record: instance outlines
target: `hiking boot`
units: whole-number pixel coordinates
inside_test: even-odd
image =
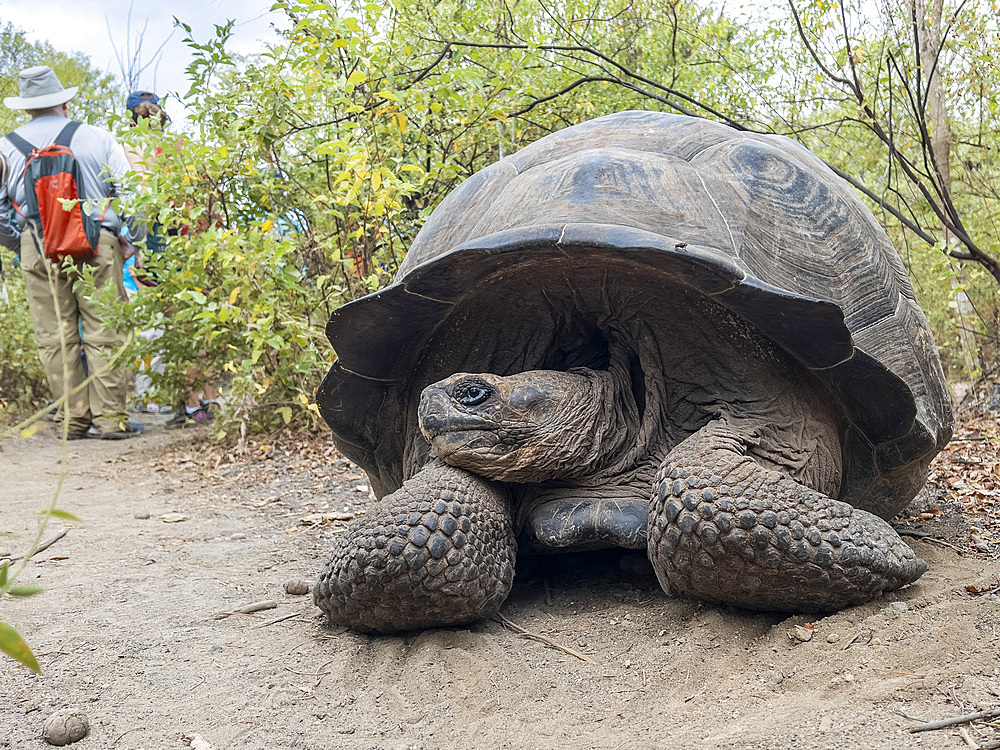
[[[165,425],[166,429],[176,429],[190,427],[211,422],[213,418],[211,411],[205,406],[200,406],[192,412],[188,412],[187,407],[183,404],[181,404],[175,414]]]
[[[104,440],[118,440],[140,436],[144,429],[144,425],[124,420],[118,429],[99,432],[98,437]]]
[[[133,410],[138,413],[153,414],[169,414],[173,412],[172,407],[159,405],[153,401],[149,401],[147,402],[139,402],[134,406]]]
[[[96,438],[100,437],[100,433],[97,427],[93,423],[86,428],[73,430],[72,427],[67,434],[66,439],[72,441],[81,440],[91,438]],[[57,436],[61,437],[61,430],[57,430]]]

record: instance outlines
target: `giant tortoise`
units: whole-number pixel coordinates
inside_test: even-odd
[[[813,612],[839,609],[911,583],[927,568],[887,523],[921,489],[931,460],[951,436],[952,416],[935,344],[900,261],[870,210],[817,157],[785,137],[744,133],[703,119],[638,111],[609,115],[550,135],[468,178],[433,211],[389,287],[339,308],[326,328],[338,357],[317,396],[341,452],[365,469],[378,500],[344,531],[313,592],[330,621],[363,631],[388,632],[473,621],[496,613],[511,589],[516,553],[609,547],[645,548],[664,591],[752,609]]]

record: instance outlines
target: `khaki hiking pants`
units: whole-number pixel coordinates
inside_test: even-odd
[[[114,330],[107,328],[101,320],[98,304],[83,295],[83,289],[74,289],[80,276],[72,269],[68,272],[45,258],[41,239],[29,225],[21,237],[21,268],[40,357],[53,398],[60,400],[66,392],[72,392],[87,380],[87,373],[94,376],[87,385],[69,397],[69,432],[77,434],[86,432],[92,422],[101,432],[121,430],[127,422],[126,407],[128,369],[120,364],[110,369],[108,364],[116,349],[117,338]],[[95,285],[100,290],[107,282],[115,285],[119,299],[126,300],[123,284],[123,259],[116,237],[108,230],[101,230],[97,256],[91,260],[77,263],[78,268],[88,265],[95,268]],[[65,339],[65,363],[59,325],[60,318]],[[86,356],[86,374],[81,352]]]

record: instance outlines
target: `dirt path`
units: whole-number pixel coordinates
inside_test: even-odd
[[[586,660],[517,634],[497,621],[400,637],[375,638],[324,628],[309,597],[285,594],[285,581],[314,578],[341,524],[368,502],[365,476],[330,451],[308,463],[276,446],[257,447],[251,458],[235,463],[197,435],[168,433],[156,424],[142,440],[70,443],[69,473],[60,506],[85,520],[29,565],[23,582],[41,584],[46,592],[29,600],[0,600],[0,616],[26,636],[44,669],[42,677],[0,659],[0,748],[39,748],[42,720],[58,708],[77,707],[90,717],[92,732],[74,747],[122,750],[187,748],[196,733],[217,750],[308,748],[789,748],[969,748],[958,727],[910,735],[911,724],[1000,706],[1000,600],[964,590],[1000,583],[997,553],[976,555],[917,540],[912,543],[931,568],[917,584],[890,597],[810,622],[810,618],[752,614],[663,596],[641,555],[611,553],[526,560],[503,615],[518,626],[585,655]],[[3,442],[0,454],[0,531],[0,551],[23,552],[58,478],[60,445],[50,434]],[[266,612],[215,619],[215,614],[268,598],[279,604]],[[966,726],[971,742],[1000,741],[1000,727]]]

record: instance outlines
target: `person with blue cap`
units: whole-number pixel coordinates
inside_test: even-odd
[[[133,91],[127,98],[126,105],[131,117],[133,124],[137,124],[140,119],[147,118],[156,118],[159,122],[159,128],[164,127],[170,120],[165,111],[160,104],[160,98],[154,93],[147,91]]]
[[[115,202],[123,176],[130,170],[124,151],[111,134],[104,130],[68,119],[68,102],[78,93],[78,87],[65,88],[49,66],[35,66],[19,72],[19,96],[5,97],[5,107],[26,111],[31,119],[0,140],[0,157],[9,166],[0,185],[0,244],[20,254],[25,290],[41,360],[52,395],[58,401],[67,398],[68,403],[63,412],[71,439],[95,436],[107,439],[131,438],[141,432],[142,426],[129,422],[126,411],[128,368],[113,360],[118,341],[117,333],[104,323],[98,301],[87,296],[83,284],[78,283],[87,267],[98,290],[110,284],[120,300],[125,298],[122,272],[123,258],[118,239],[124,222]],[[58,146],[72,167],[80,211],[73,210],[78,225],[40,220],[38,182],[26,186],[28,164],[42,152],[55,153],[49,146]],[[63,254],[54,250],[66,246],[67,237],[51,235],[64,225],[78,228],[80,221],[94,236],[85,252],[73,250]],[[84,353],[90,374],[88,379],[80,352]],[[17,220],[8,220],[13,207]]]

